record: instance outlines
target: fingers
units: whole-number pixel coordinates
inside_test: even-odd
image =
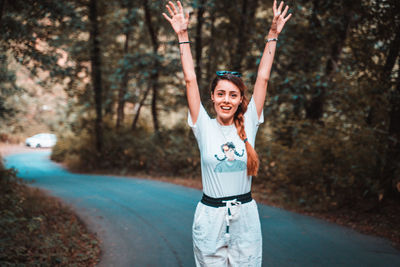
[[[281,15],[282,15],[283,19],[285,17],[287,12],[289,8],[289,7],[287,4],[284,10]]]
[[[167,21],[171,22],[171,18],[170,18],[164,13],[162,13],[162,14]]]
[[[183,7],[180,1],[177,1],[178,9],[177,11],[177,9],[172,1],[169,1],[166,7],[170,16],[169,17],[166,13],[162,13],[162,14],[166,20],[167,20],[171,23],[172,22],[175,15],[180,14],[181,14],[187,18],[185,19],[189,20],[189,13],[185,14],[187,15],[185,16],[184,12]],[[179,14],[178,12],[179,10]]]
[[[167,4],[166,7],[171,17],[175,16],[174,15],[173,11],[171,9]]]
[[[177,4],[179,9],[179,13],[184,14],[183,6],[182,5],[180,1],[177,1]]]
[[[276,6],[276,0],[274,0],[273,11],[274,9],[274,17],[276,18],[280,16],[282,16],[282,20],[283,18],[285,21],[289,20],[292,14],[290,14],[285,18],[286,15],[289,9],[289,7],[290,6],[286,5],[282,13],[282,10],[284,3],[283,1],[280,3],[278,9]]]
[[[173,12],[173,14],[177,14],[178,13],[174,4],[170,1],[168,2]]]
[[[289,20],[291,18],[292,14],[291,12],[284,20],[285,22]]]
[[[282,1],[279,6],[277,11],[280,15],[284,2]]]

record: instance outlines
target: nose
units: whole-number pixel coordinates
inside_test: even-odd
[[[225,96],[225,102],[228,103],[229,101],[229,96],[227,93]]]

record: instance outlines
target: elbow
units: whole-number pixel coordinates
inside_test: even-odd
[[[267,75],[258,74],[257,79],[258,80],[263,82],[264,83],[268,83],[270,77]]]
[[[189,74],[185,75],[184,79],[185,79],[186,84],[190,84],[191,83],[196,82],[196,80],[197,78],[195,73],[191,74]]]

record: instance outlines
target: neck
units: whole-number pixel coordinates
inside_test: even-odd
[[[217,116],[216,120],[220,123],[219,124],[223,125],[224,126],[228,126],[233,124],[234,123],[234,119],[233,117],[226,120],[223,119]]]

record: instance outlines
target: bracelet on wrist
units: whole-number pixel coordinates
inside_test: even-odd
[[[179,42],[179,45],[188,43],[189,44],[192,42],[190,41],[182,41],[184,42]]]
[[[274,41],[278,41],[278,38],[268,38],[266,42],[268,43],[269,42]]]

